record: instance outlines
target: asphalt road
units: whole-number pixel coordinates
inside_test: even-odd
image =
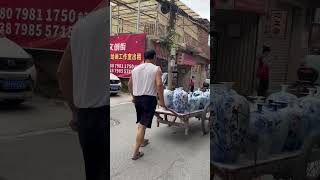
[[[67,123],[70,117],[70,113],[61,101],[51,100],[40,98],[36,98],[18,107],[8,107],[0,104],[0,180],[84,180],[84,167],[77,135],[67,127]]]
[[[135,122],[136,118],[134,106],[130,103],[131,97],[127,95],[122,95],[120,96],[111,97],[111,154],[110,153],[111,161],[111,179],[114,180],[193,180],[209,180],[209,136],[203,136],[202,134],[200,121],[194,118],[191,122],[191,128],[188,136],[184,136],[184,129],[165,126],[164,124],[157,128],[154,120],[152,130],[147,130],[146,136],[152,142],[142,150],[146,155],[137,161],[132,161],[131,159],[133,145],[135,140],[136,126]]]
[[[84,180],[84,166],[79,143],[77,135],[68,128],[67,124],[71,116],[69,111],[66,107],[63,102],[59,101],[40,98],[35,98],[19,107],[9,107],[0,105],[0,180]],[[147,131],[147,137],[151,142],[148,146],[142,149],[145,154],[143,158],[137,161],[131,161],[132,150],[135,139],[136,128],[135,121],[135,111],[129,95],[121,94],[120,95],[111,97],[111,127],[110,132],[111,138],[110,171],[112,180],[209,180],[209,136],[203,136],[201,130],[200,122],[194,118],[191,122],[191,128],[188,136],[184,136],[184,130],[180,128],[169,127],[165,125],[161,125],[157,128],[154,120],[152,129]]]

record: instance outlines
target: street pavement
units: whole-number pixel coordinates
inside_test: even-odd
[[[7,107],[0,104],[0,180],[84,180],[84,165],[77,135],[69,129],[67,125],[71,115],[68,109],[62,101],[37,97],[29,101],[18,107]],[[112,96],[110,101],[111,109],[110,133],[111,137],[110,171],[112,180],[209,180],[209,136],[203,136],[201,130],[200,122],[195,119],[192,120],[190,132],[188,136],[184,136],[184,130],[180,128],[169,127],[165,125],[161,125],[157,128],[154,120],[152,130],[147,130],[146,136],[150,139],[151,143],[146,147],[142,149],[145,154],[143,158],[137,161],[131,161],[132,150],[135,139],[136,129],[135,120],[136,120],[134,107],[128,94],[121,94],[117,96]]]
[[[84,180],[84,167],[80,148],[77,136],[67,126],[68,121],[71,117],[69,112],[62,101],[45,99],[36,97],[32,100],[25,103],[19,107],[8,107],[0,104],[0,180]]]
[[[122,93],[120,96],[111,98],[111,130],[110,134],[111,138],[111,152],[110,156],[111,164],[111,179],[114,180],[210,180],[209,174],[210,170],[209,161],[209,135],[203,136],[201,129],[201,123],[196,119],[192,119],[191,124],[191,128],[188,136],[184,136],[184,129],[171,127],[163,124],[156,128],[156,122],[154,119],[152,130],[147,129],[146,138],[150,139],[150,144],[141,150],[145,153],[145,156],[136,161],[131,160],[133,145],[134,144],[137,127],[135,123],[136,119],[135,110],[131,102],[131,97]],[[121,102],[121,104],[115,104]]]

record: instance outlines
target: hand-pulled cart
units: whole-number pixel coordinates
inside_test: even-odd
[[[185,128],[185,135],[188,135],[189,128],[189,122],[190,118],[197,118],[201,121],[202,129],[204,135],[208,133],[209,127],[209,123],[208,123],[210,115],[210,110],[209,106],[207,106],[203,109],[199,110],[190,112],[182,113],[178,113],[171,109],[165,108],[157,108],[155,114],[155,115],[157,119],[157,127],[159,127],[160,123],[165,124],[169,126],[175,126]],[[177,120],[178,118],[181,122],[176,122]]]

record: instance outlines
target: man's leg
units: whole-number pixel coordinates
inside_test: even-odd
[[[95,110],[85,111],[79,114],[79,136],[84,158],[85,163],[86,175],[86,180],[99,180],[106,179],[107,175],[107,155],[106,157],[107,151],[107,138],[106,133],[107,125],[106,120],[107,122],[108,110],[100,110]]]
[[[86,180],[89,180],[95,178],[93,177],[94,173],[92,171],[92,164],[93,164],[91,156],[92,152],[92,148],[90,140],[92,130],[89,128],[85,128],[93,126],[91,124],[92,122],[89,117],[90,116],[88,111],[84,110],[79,110],[78,117],[78,121],[79,129],[78,133],[83,155],[83,157],[85,165]]]
[[[138,126],[138,130],[136,138],[136,143],[134,149],[134,155],[132,156],[136,156],[139,152],[140,147],[143,143],[144,142],[145,130],[146,129],[145,126],[139,123]]]
[[[263,83],[262,81],[264,80],[260,80],[258,86],[258,91],[257,95],[260,96],[264,96],[264,92]]]

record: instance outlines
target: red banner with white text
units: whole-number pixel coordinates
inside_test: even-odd
[[[124,78],[129,78],[131,74],[132,69],[143,62],[144,62],[144,56],[146,36],[145,34],[132,34],[128,35],[112,36],[110,38],[110,67],[111,73],[112,73],[119,77]]]
[[[16,43],[24,48],[37,49],[59,50],[63,50],[66,46],[72,30],[72,25],[76,23],[80,19],[97,8],[107,6],[107,1],[103,0],[29,0],[0,0],[0,32]]]

